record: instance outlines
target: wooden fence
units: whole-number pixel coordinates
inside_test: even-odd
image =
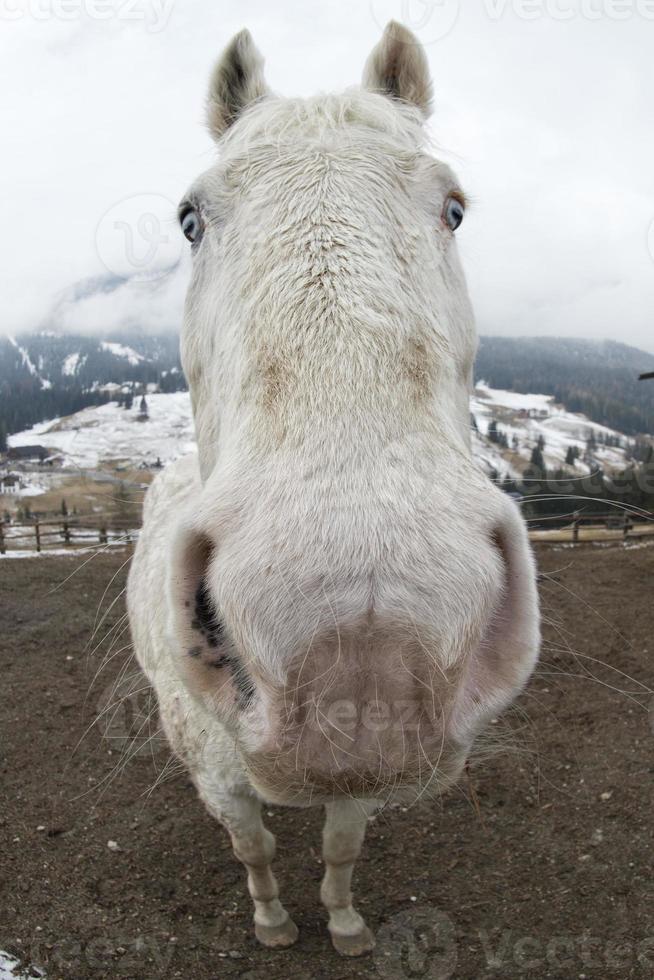
[[[104,547],[116,542],[128,544],[134,541],[138,533],[135,522],[107,515],[97,517],[71,517],[48,520],[36,520],[20,523],[0,523],[0,556],[12,551],[31,551],[40,552],[59,548],[69,549],[97,546]]]
[[[577,513],[563,517],[541,518],[534,522],[540,526],[530,527],[529,536],[531,540],[548,543],[568,542],[574,544],[589,542],[616,542],[648,537],[654,535],[654,515],[648,518],[645,514],[615,511],[607,514]]]
[[[58,549],[75,549],[133,543],[139,533],[134,521],[109,515],[85,516],[5,524],[0,522],[0,556],[12,551],[32,551],[39,552]],[[582,544],[595,541],[618,542],[654,536],[654,521],[631,514],[625,515],[613,514],[576,514],[566,517],[540,518],[538,527],[530,527],[529,536],[533,542]]]

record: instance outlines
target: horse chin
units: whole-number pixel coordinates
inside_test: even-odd
[[[355,799],[380,809],[392,805],[411,807],[420,801],[427,802],[441,797],[457,783],[466,765],[469,750],[462,749],[443,754],[437,769],[419,771],[419,767],[410,772],[400,773],[391,771],[365,774],[353,771],[309,773],[299,770],[281,774],[273,768],[263,767],[254,760],[246,764],[249,782],[257,795],[270,804],[300,808],[331,803],[338,800]]]

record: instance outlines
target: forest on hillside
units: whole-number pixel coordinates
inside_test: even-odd
[[[175,333],[151,336],[135,333],[98,338],[48,333],[25,334],[12,339],[0,337],[0,434],[18,432],[44,420],[67,415],[109,399],[97,387],[109,383],[130,384],[136,392],[143,384],[156,383],[162,391],[178,391],[186,387],[179,356],[179,338]],[[552,395],[570,411],[583,413],[593,420],[629,435],[654,434],[654,382],[638,382],[639,373],[654,370],[654,355],[614,342],[600,342],[574,339],[481,337],[474,378],[501,389]],[[115,353],[121,346],[136,356]]]
[[[654,382],[639,382],[639,373],[654,370],[654,356],[623,344],[609,341],[601,342],[562,338],[529,338],[481,337],[475,369],[475,381],[485,381],[492,387],[524,393],[539,393],[552,395],[570,411],[583,413],[593,420],[629,435],[654,434]]]
[[[40,333],[7,338],[0,336],[0,449],[7,434],[21,431],[45,420],[69,415],[84,408],[104,403],[109,400],[109,395],[96,389],[102,385],[113,383],[130,385],[136,392],[149,383],[157,384],[162,391],[179,391],[186,387],[179,356],[179,339],[174,334],[157,337],[134,334],[127,337],[120,335],[100,339],[83,336]]]

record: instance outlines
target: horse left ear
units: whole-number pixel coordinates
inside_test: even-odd
[[[236,120],[243,110],[269,93],[263,71],[264,59],[256,47],[249,31],[245,29],[234,37],[218,60],[211,77],[208,98],[207,117],[210,134],[218,140]]]
[[[412,32],[396,21],[392,21],[387,25],[381,40],[371,53],[365,66],[362,83],[364,88],[384,94],[392,98],[417,106],[427,119],[432,113],[432,83],[427,59],[423,46]]]

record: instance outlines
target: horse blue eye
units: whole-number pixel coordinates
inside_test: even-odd
[[[204,228],[203,222],[199,214],[195,209],[191,208],[184,213],[181,218],[181,228],[183,233],[189,242],[196,244],[201,239]]]
[[[449,197],[446,202],[443,213],[443,219],[447,225],[453,232],[456,231],[463,221],[465,210],[464,206],[460,200],[454,197]]]

